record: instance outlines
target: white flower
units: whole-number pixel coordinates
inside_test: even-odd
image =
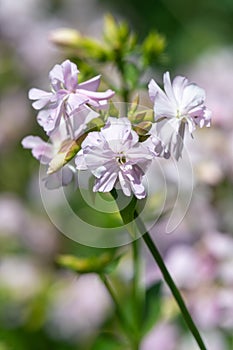
[[[190,134],[195,130],[197,126],[201,127],[210,125],[211,112],[206,107],[204,104],[205,100],[205,91],[193,83],[190,83],[185,77],[179,76],[176,77],[171,84],[169,72],[164,73],[164,91],[160,88],[156,82],[152,79],[149,84],[149,94],[151,99],[154,104],[154,110],[156,125],[154,128],[167,146],[167,150],[174,155],[177,160],[180,156],[182,151],[186,125]]]

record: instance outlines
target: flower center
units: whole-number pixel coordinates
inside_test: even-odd
[[[187,120],[187,114],[182,113],[184,114],[182,114],[178,108],[177,111],[176,118],[182,120],[180,121],[185,123]]]
[[[121,154],[116,157],[116,159],[117,163],[121,165],[122,165],[126,163],[126,157],[123,153]]]

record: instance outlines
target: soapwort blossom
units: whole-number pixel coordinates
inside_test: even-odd
[[[44,179],[46,187],[51,189],[59,187],[68,185],[74,179],[75,175],[75,169],[71,164],[67,164],[62,167],[58,167],[57,171],[51,171],[49,165],[54,158],[58,155],[61,148],[64,142],[69,142],[64,124],[63,124],[52,133],[50,137],[51,142],[47,142],[43,140],[37,136],[27,136],[22,140],[22,144],[24,148],[32,150],[32,155],[42,164],[47,165],[48,170],[47,175]]]
[[[119,118],[109,117],[104,127],[98,132],[90,132],[82,144],[82,148],[77,155],[75,161],[77,169],[82,170],[89,170],[96,178],[95,184],[93,188],[93,192],[109,192],[116,186],[120,187],[125,195],[129,197],[132,191],[138,199],[146,197],[146,191],[142,182],[146,169],[154,156],[146,145],[139,141],[139,136],[132,128],[130,121],[126,117]]]
[[[164,87],[164,91],[160,88],[156,82],[152,79],[148,85],[150,98],[154,104],[154,118],[156,123],[152,129],[164,142],[167,147],[167,151],[174,155],[177,161],[181,156],[183,145],[183,141],[185,133],[185,129],[187,129],[191,135],[198,125],[201,128],[205,126],[210,126],[211,113],[204,104],[205,100],[205,91],[194,83],[190,83],[187,78],[177,75],[171,83],[169,72],[166,72],[163,77]]]
[[[33,88],[29,91],[29,99],[35,100],[32,105],[36,110],[40,110],[37,117],[37,121],[44,129],[48,135],[59,125],[62,117],[65,119],[69,118],[79,111],[81,107],[88,107],[88,105],[95,107],[100,108],[106,105],[108,100],[114,95],[114,92],[110,89],[104,92],[97,92],[100,82],[100,75],[81,83],[78,83],[78,77],[79,71],[76,65],[68,60],[66,60],[60,65],[55,65],[49,74],[51,86],[51,92],[44,91],[39,89]]]

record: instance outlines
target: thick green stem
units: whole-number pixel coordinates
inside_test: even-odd
[[[149,233],[147,231],[144,224],[140,218],[136,217],[135,219],[139,230],[142,234],[142,238],[150,251],[159,268],[175,299],[178,305],[186,323],[194,337],[201,350],[207,350],[207,349],[197,328],[187,308],[179,290],[173,280],[170,274],[165,265],[162,257],[159,251],[154,242],[151,238]]]

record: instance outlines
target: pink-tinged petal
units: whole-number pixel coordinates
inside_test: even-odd
[[[121,171],[119,173],[119,182],[124,194],[127,196],[130,196],[131,194],[131,187],[129,181],[126,180]]]
[[[44,128],[44,127],[51,118],[50,116],[51,110],[43,110],[39,112],[37,116],[37,120],[38,124]]]
[[[85,96],[77,93],[75,94],[70,94],[67,100],[68,113],[69,115],[73,115],[76,113],[77,113],[81,106],[87,103],[88,103],[89,99]]]
[[[186,118],[186,123],[188,127],[189,132],[191,135],[196,128],[194,120],[191,118]],[[184,123],[182,122],[182,124],[186,124]]]
[[[176,117],[177,113],[177,109],[173,107],[175,106],[169,101],[168,100],[165,104],[164,102],[164,98],[160,95],[159,94],[156,98],[156,100],[154,106],[154,111],[155,115],[154,117],[155,121],[159,120],[161,118],[172,118]]]
[[[63,168],[56,172],[47,176],[43,180],[45,183],[46,188],[51,189],[51,190],[54,189],[64,186],[66,186],[71,183],[75,175],[75,174],[69,166],[64,166]]]
[[[210,127],[212,115],[212,111],[211,111],[207,108],[205,107],[204,111],[205,125],[206,127]]]
[[[99,117],[99,113],[96,112],[84,104],[85,105],[80,106],[78,110],[76,110],[75,114],[74,112],[71,119],[70,117],[70,120],[73,126],[74,133],[76,138],[79,136],[86,127],[87,123],[88,123],[93,119]]]
[[[50,133],[50,139],[52,143],[56,148],[60,148],[60,144],[61,145],[63,141],[67,140],[69,137],[69,135],[67,135],[67,130],[66,125],[64,121],[62,121],[58,127]]]
[[[118,174],[115,172],[108,171],[104,173],[103,176],[96,180],[93,190],[95,192],[110,192],[113,188],[115,184],[117,177]]]
[[[181,101],[183,96],[183,92],[185,88],[188,84],[188,79],[182,76],[176,76],[173,81],[172,86],[174,92],[174,96],[175,96],[177,102]]]
[[[115,92],[109,89],[104,92],[98,92],[90,91],[82,89],[79,89],[78,88],[77,93],[82,94],[93,100],[99,101],[100,100],[104,100],[112,98],[114,96]]]
[[[117,153],[122,151],[127,150],[135,144],[137,143],[139,138],[136,132],[132,130],[132,127],[130,122],[128,118],[117,118],[109,117],[107,122],[105,126],[101,129],[101,133],[106,141],[108,142],[109,146],[112,150],[112,151]]]
[[[76,89],[77,88],[78,80],[78,76],[79,71],[77,68],[76,64],[75,64],[68,60],[66,60],[61,64],[63,72],[64,80],[65,87],[70,91],[72,91]]]
[[[181,111],[188,112],[193,108],[200,105],[204,103],[205,97],[205,91],[201,88],[199,87],[195,84],[190,84],[186,86],[183,92],[182,101],[181,99],[180,107]]]
[[[52,69],[49,74],[50,81],[52,85],[55,89],[55,91],[62,85],[60,84],[64,84],[64,80],[63,71],[61,65],[56,64]]]
[[[44,141],[39,137],[35,136],[27,136],[22,140],[22,144],[24,148],[31,149],[32,151],[33,156],[43,164],[48,164],[52,158],[53,156],[53,150],[52,145]]]
[[[101,165],[105,165],[108,163],[112,164],[112,160],[108,160],[111,159],[113,156],[111,150],[104,150],[100,148],[97,148],[93,149],[84,149],[84,151],[85,161],[89,169],[93,170],[101,166]]]
[[[45,91],[40,89],[34,88],[33,88],[29,90],[28,96],[30,100],[35,100],[39,99],[50,98],[53,94],[50,92]]]
[[[142,199],[146,197],[147,194],[143,185],[141,184],[136,184],[133,182],[131,182],[132,191],[133,191],[135,195],[138,199]]]
[[[80,150],[76,156],[75,159],[75,164],[77,169],[80,170],[87,170],[88,168],[86,164],[85,158],[83,154],[83,150]]]
[[[132,148],[130,148],[127,152],[127,159],[132,160],[140,159],[141,158],[144,162],[147,158],[147,160],[151,160],[153,157],[151,153],[146,146],[143,145],[145,144],[139,143]]]
[[[100,80],[101,76],[99,75],[95,77],[79,84],[78,87],[78,88],[91,91],[95,91],[99,88],[100,82]]]
[[[144,187],[141,181],[142,175],[141,169],[139,167],[135,166],[134,167],[134,168],[126,173],[124,173],[124,177],[125,175],[128,179],[130,183],[131,188],[135,195],[138,199],[141,199],[146,197],[146,192]]]
[[[47,134],[48,135],[50,135],[53,131],[59,124],[61,119],[62,114],[65,112],[63,111],[64,107],[62,101],[57,108],[58,109],[54,109],[42,110],[38,113],[37,120],[39,124],[40,125],[41,125]]]
[[[32,103],[33,108],[37,110],[39,110],[49,105],[50,101],[51,103],[49,96],[48,98],[44,98],[36,101]]]
[[[169,72],[166,72],[163,77],[164,85],[164,89],[167,96],[175,111],[178,107],[178,102],[175,97],[174,90],[173,92],[173,87],[171,83],[170,76]]]
[[[67,186],[72,181],[74,176],[75,176],[75,173],[73,169],[68,165],[66,166],[65,166],[61,169],[60,170],[61,174],[62,172],[62,186]]]
[[[98,103],[98,107],[97,105],[98,109],[107,109],[108,105],[108,101],[106,100],[99,100]],[[94,103],[93,102],[89,103],[93,106],[94,106]],[[92,101],[94,101],[93,99]]]
[[[148,85],[149,91],[149,95],[152,102],[155,102],[155,98],[156,98],[158,94],[162,94],[160,95],[163,96],[165,101],[167,101],[167,98],[164,92],[153,79],[151,79]]]
[[[162,117],[171,118],[175,116],[176,114],[176,105],[174,108],[174,103],[171,102],[166,95],[153,79],[152,79],[149,84],[149,94],[151,99],[154,103],[155,121],[161,118]]]

